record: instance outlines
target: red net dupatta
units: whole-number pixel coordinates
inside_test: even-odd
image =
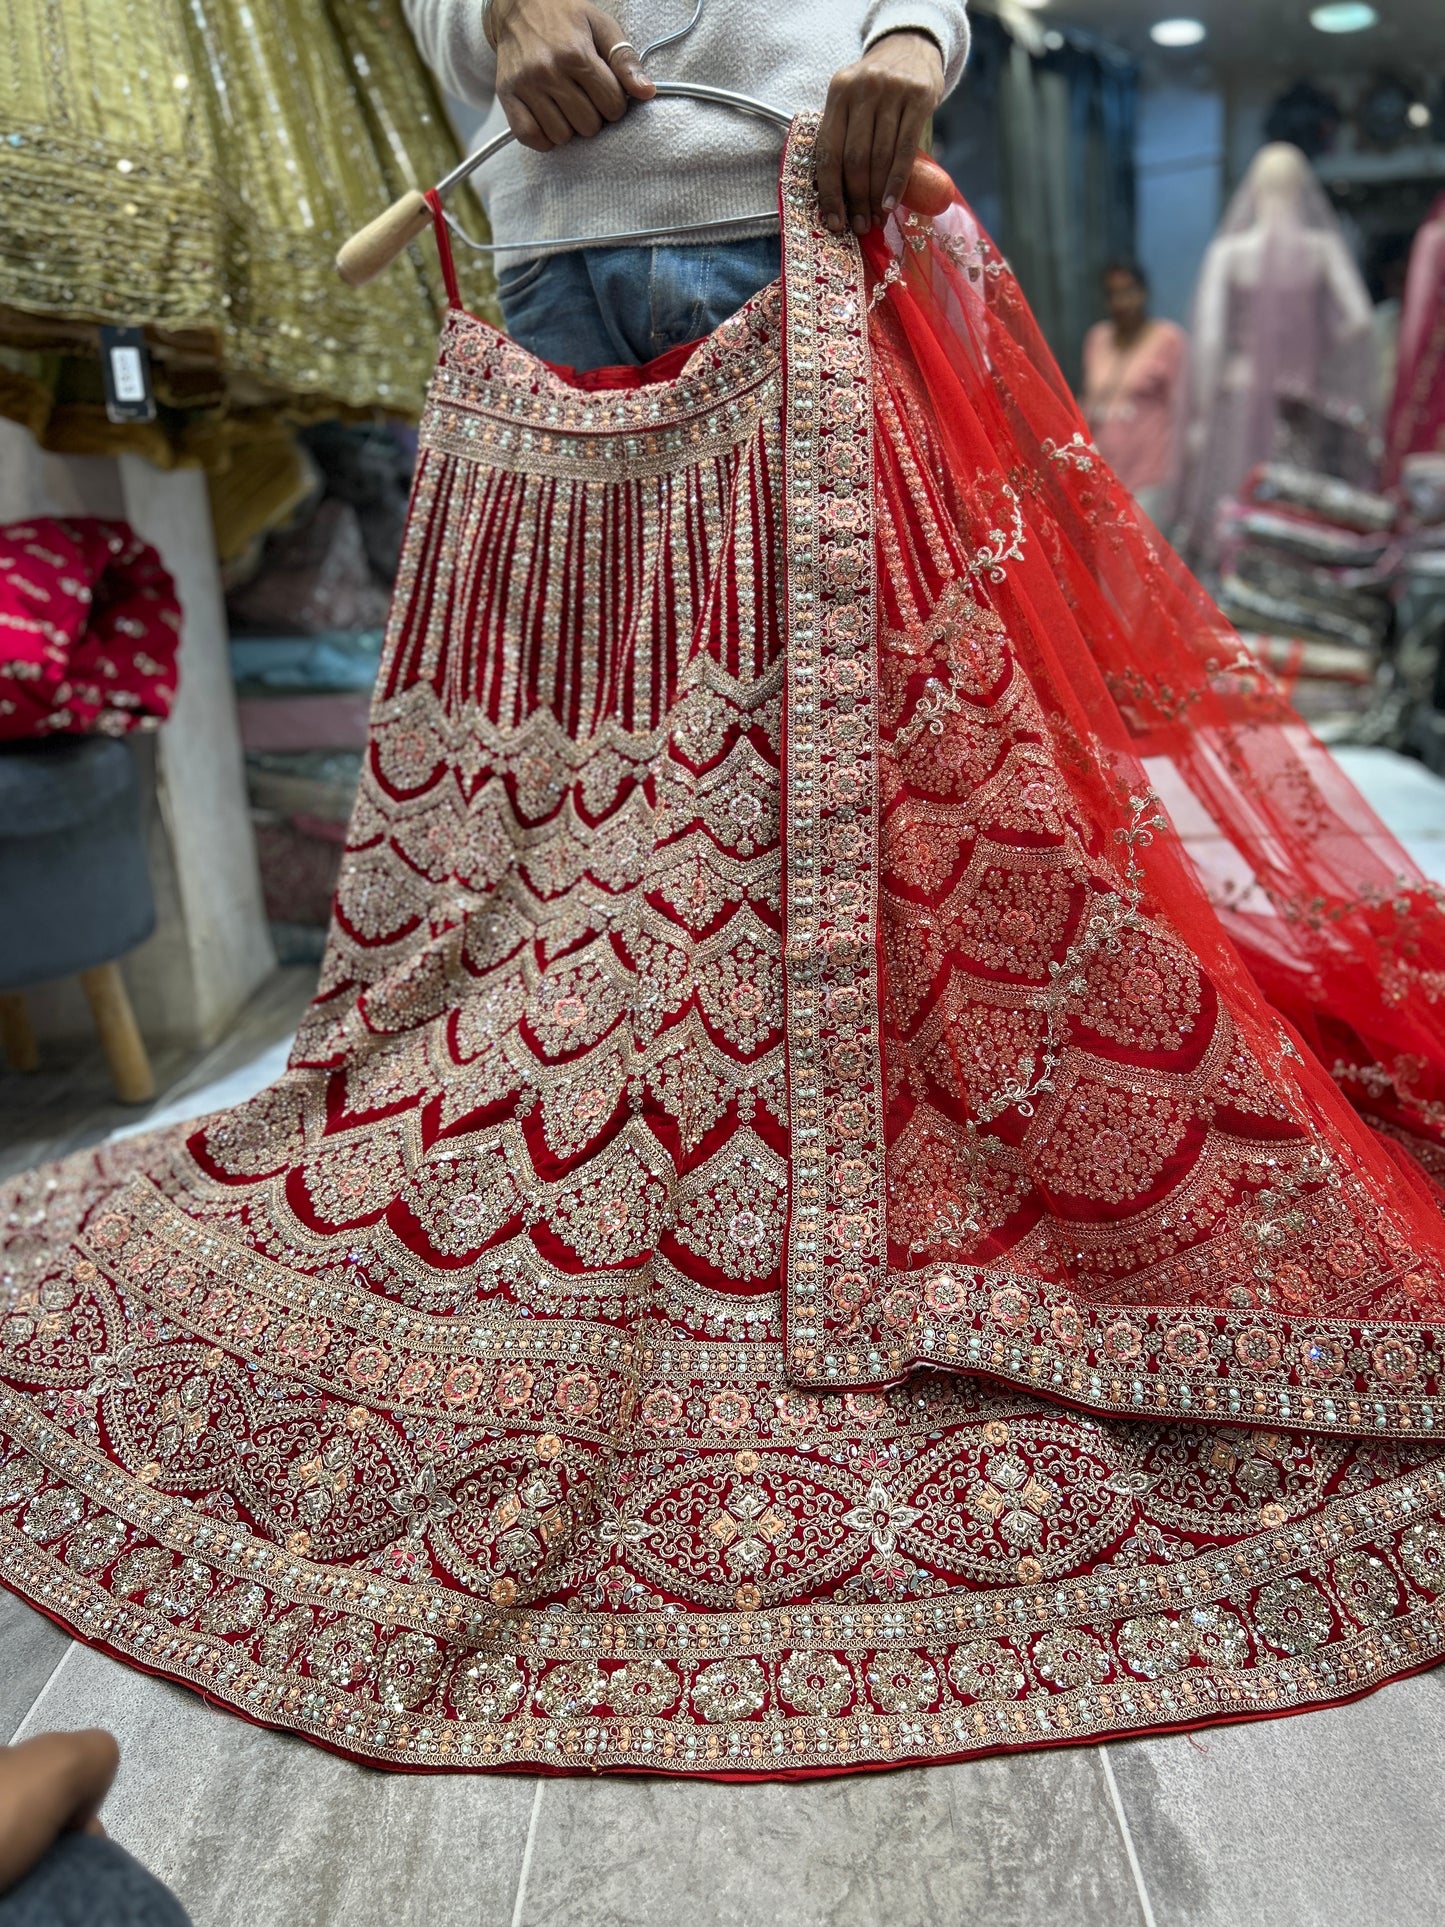
[[[787,224],[788,453],[792,512],[786,737],[787,1000],[794,1170],[786,1281],[789,1372],[808,1385],[884,1385],[924,1363],[983,1372],[1098,1411],[1427,1436],[1440,1420],[1445,1241],[1434,1179],[1445,1166],[1445,927],[1439,896],[1347,782],[1097,455],[1008,267],[959,200],[933,224],[911,215],[855,252],[801,218]]]

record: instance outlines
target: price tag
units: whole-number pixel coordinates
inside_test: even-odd
[[[150,378],[148,351],[142,329],[104,325],[100,331],[103,376],[108,420],[115,422],[143,422],[155,419],[156,409]]]

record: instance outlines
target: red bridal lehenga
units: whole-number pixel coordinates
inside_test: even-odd
[[[408,544],[320,990],[281,1083],[230,1113],[29,1175],[9,1199],[1,1577],[83,1638],[260,1720],[385,1766],[800,1776],[1282,1713],[1344,1699],[1438,1659],[1445,1644],[1445,1220],[1445,923],[1438,900],[1102,467],[1008,271],[962,205],[860,244],[817,225],[809,121],[797,123],[783,165],[784,276],[678,362],[588,393],[464,312],[451,314],[424,428]]]

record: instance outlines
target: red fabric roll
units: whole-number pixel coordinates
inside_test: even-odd
[[[124,523],[96,518],[42,519],[0,527],[0,740],[15,740],[57,733],[118,735],[156,726],[168,716],[176,693],[181,614],[172,580],[155,551]]]

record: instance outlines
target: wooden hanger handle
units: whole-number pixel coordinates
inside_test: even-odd
[[[336,255],[335,265],[341,278],[348,286],[359,288],[374,278],[394,260],[430,224],[431,214],[421,190],[412,189],[346,241]]]
[[[423,193],[413,188],[343,244],[336,257],[336,268],[344,282],[357,289],[376,277],[424,230],[431,218]],[[942,167],[926,155],[916,156],[902,199],[905,206],[928,217],[941,212],[954,199],[954,184]]]

